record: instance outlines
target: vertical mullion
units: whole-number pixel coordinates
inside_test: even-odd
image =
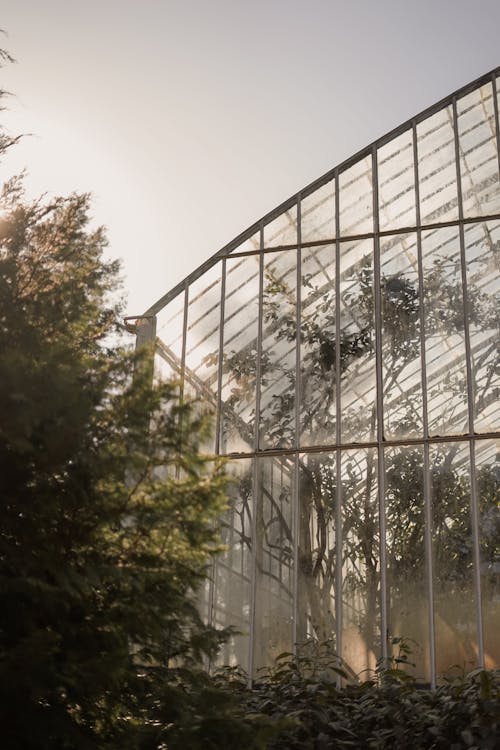
[[[219,340],[219,354],[217,380],[217,396],[216,419],[215,452],[218,456],[220,453],[221,431],[222,390],[223,355],[224,353],[224,333],[225,311],[226,270],[226,258],[223,258],[222,262],[221,285],[220,317]]]
[[[500,132],[499,117],[498,102],[496,81],[496,77],[495,73],[492,73],[491,81],[492,83],[492,91],[494,107],[495,125],[497,148],[498,165],[499,175],[499,181],[500,179]]]
[[[379,224],[377,148],[373,146],[372,151],[373,218],[374,222],[374,297],[375,327],[376,365],[376,399],[377,421],[377,456],[380,546],[379,552],[380,558],[380,578],[381,634],[382,658],[387,658],[388,625],[387,610],[387,566],[386,543],[385,490],[384,447],[383,383],[382,362],[382,322],[381,299],[381,274]]]
[[[258,456],[254,455],[253,462],[253,495],[252,531],[251,587],[250,596],[250,621],[248,674],[250,685],[253,679],[254,671],[255,637],[256,624],[255,622],[256,610],[257,548],[257,528],[256,517],[258,501],[258,496],[261,491],[259,479],[260,469]],[[262,337],[263,293],[263,265],[264,259],[263,255],[264,233],[263,223],[261,221],[260,231],[259,276],[259,287],[257,333],[256,389],[255,398],[254,452],[255,455],[259,449],[260,417],[260,387],[261,371]]]
[[[301,287],[302,279],[301,226],[301,195],[299,193],[296,206],[297,216],[297,243],[296,296],[296,352],[295,375],[295,443],[296,451],[294,459],[294,479],[292,491],[292,522],[293,544],[293,591],[292,650],[295,655],[298,636],[297,632],[299,608],[302,604],[298,600],[299,589],[298,580],[299,544],[300,524],[299,459],[300,437],[301,384]]]
[[[413,135],[413,149],[415,184],[415,193],[417,232],[418,293],[419,297],[420,340],[421,356],[422,400],[422,413],[424,445],[424,484],[423,488],[424,502],[424,546],[426,562],[426,581],[428,605],[429,652],[431,687],[436,688],[436,670],[434,602],[433,577],[432,528],[431,495],[429,450],[428,440],[429,436],[428,415],[427,384],[425,328],[423,269],[420,204],[417,133],[415,120],[412,127]]]
[[[259,276],[258,320],[257,325],[257,348],[256,375],[255,414],[254,437],[254,451],[258,453],[260,446],[260,417],[261,389],[261,371],[262,349],[263,317],[263,292],[264,270],[263,236],[264,232],[263,226],[261,223],[260,232]]]
[[[471,459],[470,468],[471,503],[470,505],[473,549],[474,586],[476,611],[476,621],[478,645],[478,661],[481,667],[484,663],[483,628],[481,602],[480,553],[479,544],[477,494],[475,471],[474,443],[473,439],[474,431],[474,395],[471,346],[470,342],[468,288],[467,281],[462,192],[460,165],[460,159],[457,110],[457,98],[453,96],[453,121],[455,140],[455,150],[457,177],[457,191],[459,202],[459,213],[460,225],[459,229],[463,309],[467,383],[468,413],[468,428],[470,439],[470,455]]]
[[[341,449],[341,348],[340,344],[341,330],[340,313],[341,309],[340,300],[340,223],[339,174],[337,169],[335,175],[335,305],[335,357],[336,363],[335,372],[336,432],[335,438],[336,448],[335,454],[336,470],[336,502],[335,525],[336,554],[335,597],[336,631],[336,649],[338,657],[342,659],[342,589],[343,585],[342,574],[342,546],[343,542],[342,515]],[[342,682],[339,675],[337,681],[339,688]]]
[[[185,367],[187,334],[188,313],[189,295],[189,285],[187,279],[185,283],[184,296],[183,323],[182,345],[181,354],[181,373],[179,399],[180,405],[182,406],[184,402]],[[183,424],[183,415],[181,410],[179,427],[180,431],[180,442],[182,446]],[[180,467],[178,461],[175,470],[175,476],[177,480],[180,475]]]
[[[187,280],[185,284],[184,295],[183,326],[181,357],[181,373],[180,396],[181,404],[184,399],[185,364],[186,356],[187,334],[188,313],[189,295],[189,286]]]
[[[223,357],[224,335],[224,324],[226,265],[226,258],[223,258],[221,268],[221,293],[220,308],[219,331],[219,354],[217,380],[217,398],[216,415],[215,438],[215,451],[216,455],[220,455],[221,411],[222,397],[221,393],[222,387],[222,371]],[[211,577],[209,581],[209,624],[214,626],[214,607],[216,580],[216,559],[214,555],[211,565]],[[233,525],[233,515],[234,511],[232,511],[231,520],[231,534]]]

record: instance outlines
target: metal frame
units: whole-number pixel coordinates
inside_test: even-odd
[[[299,596],[300,490],[301,455],[326,453],[335,457],[336,482],[333,520],[335,540],[335,630],[337,655],[343,654],[343,514],[342,459],[345,451],[375,449],[377,457],[379,548],[379,578],[381,658],[389,657],[388,639],[391,629],[389,613],[390,592],[387,578],[385,457],[387,448],[422,448],[424,477],[423,492],[425,587],[428,607],[429,669],[431,686],[436,686],[437,674],[432,502],[430,447],[441,444],[468,444],[471,477],[470,506],[472,535],[473,581],[476,607],[478,666],[484,666],[483,618],[481,596],[481,571],[479,505],[475,474],[475,446],[478,441],[500,439],[500,429],[476,434],[474,423],[474,395],[472,355],[468,315],[468,282],[466,266],[465,229],[468,225],[500,220],[500,212],[481,216],[464,216],[462,188],[460,141],[457,116],[457,100],[487,83],[492,85],[499,174],[500,178],[500,142],[499,109],[496,86],[499,67],[437,103],[360,151],[278,206],[223,248],[137,318],[138,345],[144,340],[144,326],[148,328],[147,339],[154,338],[154,317],[180,293],[184,292],[183,340],[179,368],[181,375],[181,401],[184,395],[184,382],[204,383],[196,374],[186,369],[186,346],[190,285],[217,263],[221,263],[221,294],[218,344],[219,354],[216,376],[211,376],[210,389],[216,381],[215,401],[217,405],[215,446],[217,454],[221,454],[222,411],[225,407],[222,396],[224,337],[227,259],[259,256],[259,280],[257,334],[251,345],[256,348],[253,445],[248,451],[223,454],[229,459],[253,459],[253,501],[251,523],[251,566],[248,658],[251,678],[255,660],[257,580],[257,525],[256,510],[260,496],[261,458],[293,458],[290,479],[293,484],[291,518],[292,552],[292,607],[291,624],[293,649],[297,640],[300,603]],[[459,235],[468,409],[468,429],[459,434],[431,435],[432,407],[429,394],[429,351],[425,328],[426,321],[422,232],[456,226]],[[415,437],[386,438],[384,432],[384,389],[382,311],[382,277],[381,238],[407,235],[416,236],[415,272],[418,278],[420,377],[422,397],[422,433]],[[341,243],[373,239],[373,294],[376,425],[376,436],[364,441],[344,440],[342,425],[341,346],[342,327],[341,316]],[[335,433],[323,444],[301,445],[302,352],[302,249],[334,245],[335,345]],[[293,444],[286,448],[263,448],[260,424],[262,393],[262,355],[274,330],[270,325],[264,331],[264,257],[267,253],[296,250],[295,347],[295,413],[293,421],[295,433]],[[453,141],[457,194],[458,215],[456,219],[422,223],[417,125],[448,106],[453,112]],[[408,130],[412,135],[415,225],[380,230],[378,152],[381,147]],[[342,235],[340,218],[340,175],[364,157],[371,157],[373,232]],[[302,241],[302,201],[331,180],[335,186],[335,225],[332,238]],[[296,206],[297,240],[295,244],[266,246],[264,231],[269,222]],[[257,233],[261,239],[259,249],[240,250],[242,243]]]

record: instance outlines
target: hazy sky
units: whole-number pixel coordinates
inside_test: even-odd
[[[74,190],[93,192],[95,221],[107,225],[111,256],[123,258],[130,314],[139,313],[237,234],[296,191],[373,140],[446,95],[500,64],[500,0],[151,0],[1,0],[0,25],[8,34],[2,43],[19,62],[0,71],[0,85],[15,94],[1,120],[10,131],[33,133],[0,164],[2,179],[27,166],[30,193],[65,194]]]

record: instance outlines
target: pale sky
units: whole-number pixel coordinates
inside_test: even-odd
[[[111,256],[123,259],[129,314],[139,314],[236,235],[295,192],[378,137],[461,86],[500,65],[500,0],[170,0],[1,0],[0,25],[9,35],[0,42],[18,61],[0,70],[0,86],[14,93],[1,117],[10,133],[33,133],[0,164],[0,180],[27,167],[29,193],[67,194],[72,191],[92,191],[95,222],[107,225]]]

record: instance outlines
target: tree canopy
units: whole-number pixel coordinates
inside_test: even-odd
[[[175,383],[153,383],[148,350],[135,354],[121,344],[118,263],[103,259],[106,243],[104,229],[91,227],[89,195],[80,195],[30,202],[24,200],[21,180],[12,180],[3,189],[0,225],[0,414],[1,517],[0,546],[0,701],[2,708],[2,746],[8,748],[139,747],[138,733],[156,732],[150,713],[152,684],[168,683],[172,667],[197,663],[216,648],[220,635],[205,626],[195,606],[196,591],[204,577],[209,556],[217,548],[216,520],[225,506],[222,468],[199,451],[207,429],[206,417],[195,416],[190,406],[177,403]]]

